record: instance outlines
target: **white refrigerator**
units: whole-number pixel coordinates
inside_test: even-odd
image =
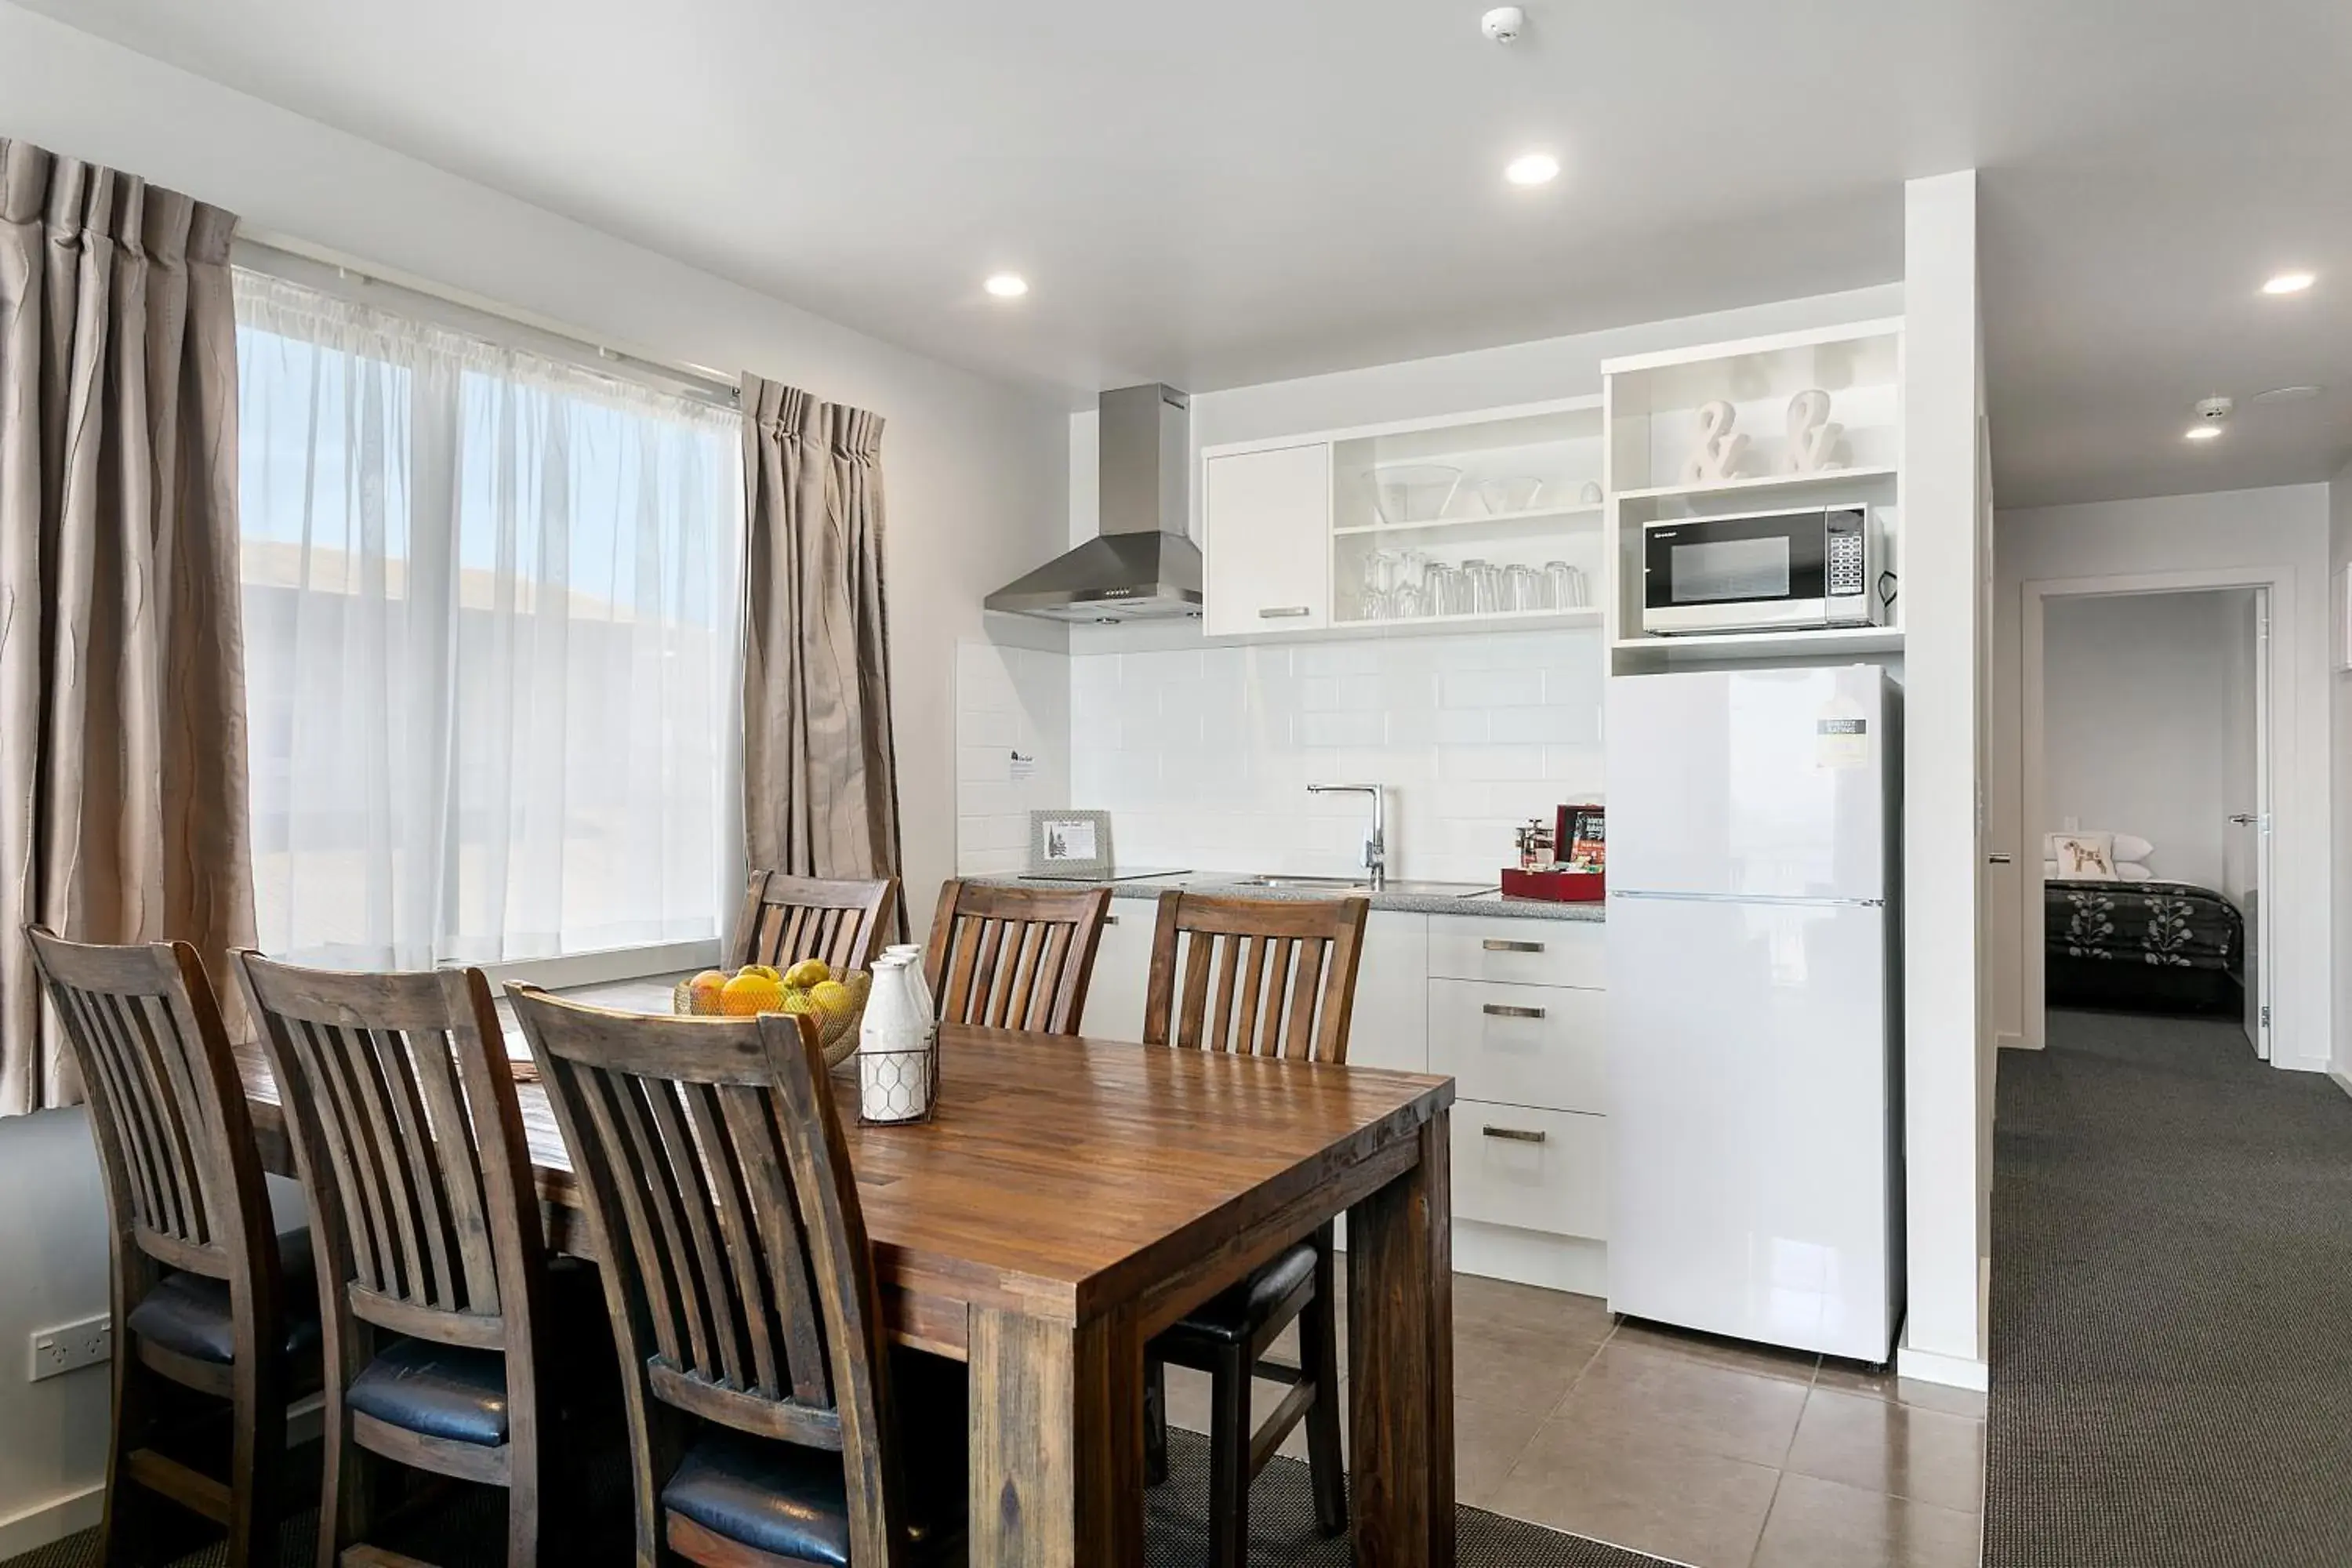
[[[1901,1311],[1901,1106],[1896,900],[1900,809],[1897,692],[1876,666],[1685,673],[1615,679],[1608,682],[1608,1037],[1614,1178],[1607,1270],[1612,1310],[1746,1340],[1877,1363],[1889,1361]]]

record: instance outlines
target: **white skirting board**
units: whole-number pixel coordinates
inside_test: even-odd
[[[34,1506],[0,1521],[0,1562],[34,1551],[100,1523],[103,1514],[104,1487],[102,1482],[79,1491],[69,1492]]]
[[[1517,1282],[1541,1288],[1606,1298],[1606,1243],[1456,1218],[1454,1223],[1453,1247],[1454,1272]],[[1336,1247],[1346,1250],[1346,1224],[1343,1216],[1335,1226]]]
[[[1897,1346],[1895,1370],[1899,1377],[1983,1393],[1989,1389],[1989,1364],[1984,1361]]]
[[[80,1531],[96,1527],[103,1517],[105,1490],[102,1481],[79,1490],[66,1493],[0,1521],[0,1563]],[[323,1430],[323,1394],[314,1394],[296,1402],[289,1410],[288,1447],[292,1448],[320,1439]]]

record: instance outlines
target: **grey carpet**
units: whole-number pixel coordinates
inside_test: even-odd
[[[1660,1560],[1464,1507],[1457,1511],[1458,1560],[1464,1568],[1671,1568]],[[1340,1568],[1350,1561],[1346,1540],[1326,1541],[1316,1532],[1307,1468],[1296,1461],[1276,1457],[1251,1489],[1252,1563],[1258,1568],[1301,1568],[1327,1564]],[[1180,1428],[1171,1428],[1169,1482],[1148,1494],[1147,1568],[1193,1568],[1206,1561],[1207,1439]],[[0,1564],[0,1568],[98,1568],[97,1534],[93,1530]],[[287,1528],[281,1543],[280,1568],[310,1568],[314,1561],[314,1512]],[[448,1568],[495,1568],[504,1558],[496,1549],[451,1552],[444,1547],[430,1558]],[[217,1547],[185,1557],[173,1568],[219,1568],[222,1553]],[[496,1529],[497,1517],[484,1509],[481,1522]],[[495,1536],[477,1529],[472,1537],[488,1542]]]
[[[1992,1223],[1991,1372],[1985,1522],[1987,1568],[2340,1568],[2352,1561],[2352,1100],[2323,1076],[2277,1072],[2260,1063],[2233,1023],[2053,1012],[2045,1052],[2004,1052],[2000,1064]]]

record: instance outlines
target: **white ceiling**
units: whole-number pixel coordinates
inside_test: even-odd
[[[1883,281],[1901,275],[1901,180],[1979,165],[1997,489],[2005,506],[2325,478],[2352,443],[2352,8],[2332,0],[1532,0],[1528,37],[1502,48],[1478,36],[1482,0],[1199,0],[1153,5],[1034,0],[30,0],[32,8],[909,346],[1089,400],[1096,388],[1153,378],[1203,390]],[[2321,382],[2329,395],[2292,407],[2246,409],[2221,442],[2181,442],[2196,396]],[[1498,178],[1509,155],[1541,145],[1566,165],[1554,186],[1523,192]],[[2261,300],[2258,282],[2289,262],[2323,273],[2309,297]],[[984,274],[1022,270],[1034,292],[1009,308],[981,293]]]

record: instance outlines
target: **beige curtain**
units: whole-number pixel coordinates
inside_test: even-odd
[[[878,456],[883,422],[877,416],[822,402],[802,391],[747,375],[742,382],[747,545],[744,730],[745,827],[750,865],[803,875],[846,878],[895,876],[900,873],[900,839],[890,712],[882,563],[884,502]]]
[[[186,939],[219,974],[228,949],[253,940],[237,560],[236,347],[228,255],[234,216],[114,172],[0,139],[0,1116],[70,1102],[79,1090],[40,1001],[23,924],[37,921],[73,939],[105,942]]]

